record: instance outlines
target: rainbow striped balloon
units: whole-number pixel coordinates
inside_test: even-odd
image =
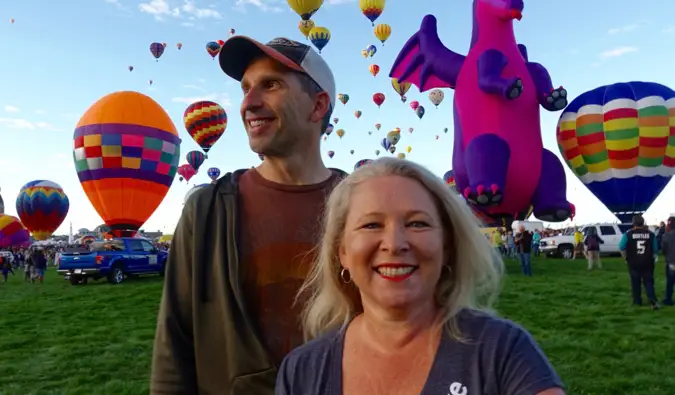
[[[0,213],[0,248],[17,247],[22,247],[30,245],[30,236],[28,231],[19,220],[18,218]]]
[[[199,101],[188,106],[184,113],[184,124],[186,129],[195,142],[207,153],[225,132],[228,120],[225,110],[217,103],[210,101]]]
[[[36,240],[45,240],[50,237],[63,222],[69,210],[69,200],[61,186],[54,182],[45,180],[38,180],[27,183],[22,187],[16,200],[16,209],[19,217],[24,225],[32,234]]]
[[[675,172],[675,91],[663,85],[647,82],[627,82],[600,87],[584,93],[571,102],[559,119],[557,130],[557,139],[560,150],[568,166],[581,181],[623,222],[629,222],[632,215],[644,213],[661,192]]]

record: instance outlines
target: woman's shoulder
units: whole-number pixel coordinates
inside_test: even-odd
[[[502,341],[506,338],[518,338],[524,336],[531,340],[530,334],[520,325],[506,318],[503,318],[491,313],[477,310],[466,309],[457,314],[457,322],[461,335],[466,338],[469,342],[478,341],[482,342],[498,340]]]
[[[336,329],[325,334],[291,351],[284,359],[279,370],[276,387],[276,394],[313,394],[326,393],[326,388],[330,388],[331,372],[334,363],[341,364],[341,354],[344,335],[344,330]]]

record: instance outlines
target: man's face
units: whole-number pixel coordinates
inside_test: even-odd
[[[320,133],[314,129],[317,128],[314,114],[316,110],[315,99],[304,91],[297,75],[269,57],[263,57],[251,63],[245,73],[241,83],[244,96],[241,107],[241,114],[249,139],[251,149],[256,153],[271,157],[288,156],[309,141],[320,138]]]

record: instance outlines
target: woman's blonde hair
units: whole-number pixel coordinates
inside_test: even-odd
[[[448,238],[446,244],[453,255],[445,258],[446,265],[436,286],[436,297],[439,308],[452,336],[460,338],[454,318],[459,311],[465,308],[488,311],[499,292],[503,268],[503,262],[480,230],[478,221],[469,208],[442,180],[424,167],[409,161],[392,158],[381,158],[358,169],[346,178],[334,189],[327,202],[323,226],[323,236],[316,261],[298,295],[309,295],[302,316],[304,333],[307,340],[317,337],[329,330],[346,324],[362,310],[360,295],[352,283],[346,284],[341,278],[341,265],[338,253],[342,240],[352,192],[356,186],[371,179],[384,176],[401,176],[417,181],[430,193],[436,202]]]

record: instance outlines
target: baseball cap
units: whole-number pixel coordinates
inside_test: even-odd
[[[238,81],[242,79],[245,71],[252,61],[262,56],[267,56],[279,62],[292,70],[306,74],[324,91],[328,93],[331,103],[331,107],[335,109],[336,93],[334,76],[330,68],[321,55],[305,44],[285,38],[280,37],[263,44],[249,37],[243,36],[234,36],[226,41],[219,52],[219,62],[222,69],[227,75]]]

